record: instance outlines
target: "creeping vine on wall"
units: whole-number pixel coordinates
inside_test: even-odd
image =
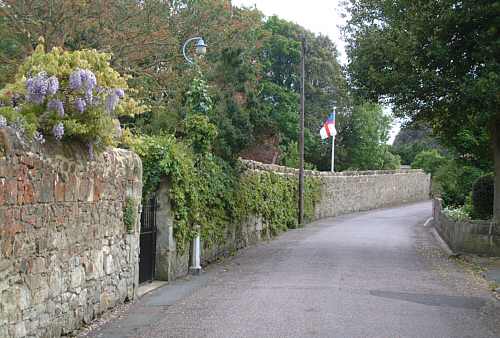
[[[243,221],[251,215],[261,215],[273,235],[291,228],[297,227],[297,178],[269,172],[242,172],[225,161],[209,153],[195,153],[189,146],[169,135],[150,137],[143,137],[132,146],[141,157],[143,162],[144,197],[156,191],[162,177],[168,177],[170,184],[170,196],[174,217],[174,235],[177,242],[177,248],[181,251],[185,250],[189,241],[195,234],[195,226],[199,224],[202,239],[207,247],[224,242],[225,234],[231,226]],[[316,179],[307,177],[306,181],[305,216],[311,220],[314,210],[314,205],[319,199],[319,184]]]
[[[137,221],[138,213],[138,201],[135,199],[131,197],[127,197],[124,202],[123,207],[123,221],[126,228],[129,233],[133,233],[135,225]]]

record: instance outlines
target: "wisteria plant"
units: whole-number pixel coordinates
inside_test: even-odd
[[[0,91],[0,129],[8,126],[15,128],[17,132],[40,143],[44,143],[46,138],[58,141],[66,140],[75,140],[88,145],[89,154],[93,154],[94,149],[101,149],[107,146],[114,146],[122,134],[118,117],[123,116],[133,116],[143,112],[143,107],[126,94],[132,91],[127,84],[127,78],[122,76],[109,65],[111,55],[93,50],[87,50],[68,52],[56,47],[47,53],[41,43],[32,55],[20,66],[14,83],[8,85]]]

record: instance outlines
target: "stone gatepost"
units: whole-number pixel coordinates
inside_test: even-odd
[[[177,250],[174,234],[174,217],[171,205],[169,184],[168,179],[162,178],[159,188],[156,193],[158,205],[156,218],[157,224],[156,257],[155,279],[165,281],[171,281],[188,273],[189,261],[189,251],[181,255]]]

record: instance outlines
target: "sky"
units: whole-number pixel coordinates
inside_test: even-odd
[[[343,41],[340,27],[345,23],[345,19],[343,19],[341,14],[343,10],[340,4],[342,0],[245,0],[232,0],[233,5],[251,7],[255,6],[267,16],[277,15],[281,18],[294,22],[304,27],[313,32],[329,36],[335,43],[339,52],[339,62],[345,65],[347,61],[345,50],[345,42]],[[399,123],[394,123],[388,143],[392,143],[400,128]]]

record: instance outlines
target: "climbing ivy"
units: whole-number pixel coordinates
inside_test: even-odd
[[[265,223],[268,225],[271,235],[275,235],[280,232],[298,226],[297,178],[294,176],[286,176],[271,172],[251,172],[242,176],[240,180],[240,188],[238,192],[237,207],[240,219],[251,214],[261,215]],[[308,176],[305,181],[305,203],[304,208],[306,220],[311,220],[314,215],[314,204],[318,202],[320,193],[318,180]]]
[[[209,246],[223,242],[225,233],[231,226],[243,221],[252,214],[261,215],[273,235],[291,228],[297,228],[297,178],[269,172],[245,172],[209,152],[201,153],[194,152],[191,146],[169,135],[143,137],[133,143],[133,149],[141,156],[143,164],[144,198],[157,190],[162,176],[169,179],[170,196],[174,217],[174,234],[179,251],[185,250],[189,241],[196,234],[198,225],[201,237],[205,244]],[[310,220],[313,216],[314,204],[319,200],[319,183],[313,178],[306,178],[305,217]]]

